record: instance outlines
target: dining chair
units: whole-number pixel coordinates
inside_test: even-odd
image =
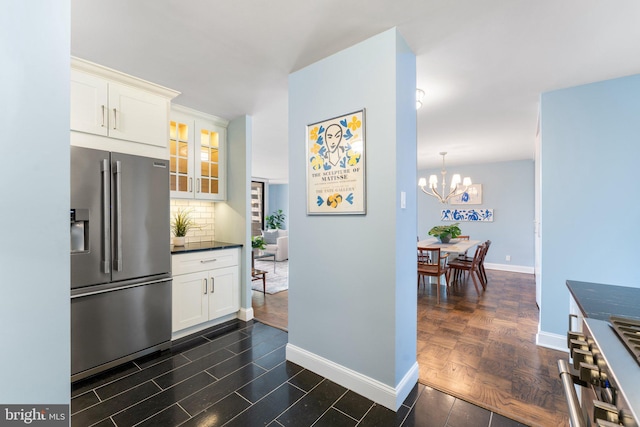
[[[478,284],[478,280],[483,289],[486,289],[486,285],[482,278],[482,274],[479,266],[482,255],[486,248],[486,244],[482,242],[476,249],[475,254],[471,262],[459,259],[453,260],[448,265],[449,269],[447,277],[448,282],[450,283],[452,271],[468,271],[478,295],[480,294]]]
[[[468,235],[460,235],[455,239],[464,240],[470,240],[470,236]],[[468,250],[463,253],[458,255],[458,259],[464,259],[468,258],[470,259],[467,255]]]
[[[486,248],[485,248],[484,252],[480,261],[479,269],[484,280],[485,286],[486,286],[488,280],[484,266],[484,262],[487,253],[491,244],[491,240],[487,240],[485,243]]]
[[[440,298],[440,278],[444,276],[446,281],[449,268],[447,262],[448,254],[443,253],[440,248],[418,248],[418,270],[418,285],[419,287],[421,279],[424,284],[424,277],[436,277],[438,278],[436,286],[437,301],[439,304]],[[445,287],[447,283],[445,280]]]
[[[488,250],[491,244],[491,240],[487,240],[484,244],[485,246],[480,258],[478,265],[478,269],[480,273],[479,277],[485,288],[488,282],[488,278],[485,270],[484,263]],[[456,269],[454,272],[454,280],[458,279],[459,277],[465,270]],[[473,260],[473,258],[469,257],[464,258],[460,257],[456,261],[471,263]]]
[[[418,250],[418,255],[417,253],[418,258],[418,262],[425,262],[427,259],[426,254],[423,254],[420,249],[419,247]],[[418,235],[417,237],[417,241],[419,244],[420,239]]]

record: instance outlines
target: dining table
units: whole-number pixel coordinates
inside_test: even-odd
[[[440,248],[444,252],[451,254],[465,254],[468,250],[481,243],[481,240],[459,239],[453,238],[447,243],[443,243],[436,238],[428,238],[424,240],[418,241],[417,248],[420,249],[435,249]],[[457,258],[457,255],[450,255],[451,260]],[[435,278],[429,277],[429,283],[433,282]],[[445,276],[445,282],[446,280],[446,274]],[[439,284],[439,279],[437,279]]]
[[[419,241],[417,245],[418,249],[434,249],[439,248],[444,251],[448,253],[464,253],[473,247],[481,243],[481,240],[459,239],[452,239],[447,243],[441,243],[438,239],[434,238],[427,238],[427,239]]]

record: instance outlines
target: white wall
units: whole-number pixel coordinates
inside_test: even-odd
[[[346,375],[339,378],[331,377],[334,371],[320,373],[386,406],[395,406],[396,402],[382,402],[358,387],[368,379],[402,401],[407,379],[415,375],[411,388],[417,379],[416,348],[416,280],[415,261],[416,207],[415,203],[416,157],[415,57],[394,28],[290,75],[289,82],[289,208],[290,237],[289,344],[286,356],[290,359],[292,347],[306,352],[323,366],[331,365]],[[367,215],[307,216],[306,211],[306,168],[305,137],[307,125],[366,107],[366,182]],[[407,192],[407,209],[399,209],[400,191]],[[347,382],[349,374],[358,378],[354,383]]]
[[[0,404],[68,404],[70,397],[70,321],[69,225],[69,143],[70,5],[68,0],[50,1],[34,1],[10,0],[3,2],[0,17],[0,45],[2,53],[0,111],[2,166],[0,170],[0,198],[2,205],[0,221],[3,225],[2,247],[0,251],[0,323],[2,327],[0,361]]]
[[[640,239],[640,213],[636,186],[640,145],[638,138],[640,128],[640,75],[621,78],[545,93],[541,97],[542,137],[542,300],[540,326],[541,334],[559,337],[559,346],[568,326],[569,296],[565,283],[567,279],[635,287],[640,287],[640,272],[637,268],[637,243]]]

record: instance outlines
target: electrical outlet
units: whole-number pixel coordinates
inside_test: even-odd
[[[511,256],[509,255],[506,256],[506,261],[509,262],[510,262],[511,258]]]

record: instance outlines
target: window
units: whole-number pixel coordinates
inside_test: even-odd
[[[264,182],[252,181],[251,186],[251,218],[252,224],[251,231],[251,235],[254,236],[260,235],[262,230],[264,229],[264,192],[265,186]]]

